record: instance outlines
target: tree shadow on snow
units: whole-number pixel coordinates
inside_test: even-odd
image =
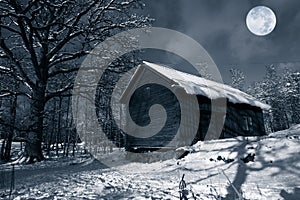
[[[283,189],[282,191],[281,189],[280,196],[284,198],[284,200],[298,200],[300,196],[300,188],[296,188],[298,187],[294,188],[294,192],[292,193],[290,193]]]
[[[290,176],[294,178],[296,177],[300,177],[300,170],[299,163],[300,157],[298,152],[292,152],[286,153],[285,157],[280,158],[276,159],[278,152],[283,152],[288,148],[284,142],[279,146],[276,145],[272,146],[272,143],[265,143],[263,137],[255,141],[248,141],[244,139],[237,145],[238,151],[237,157],[239,164],[236,172],[235,178],[231,181],[233,186],[242,194],[241,187],[246,181],[249,174],[251,175],[251,172],[260,171],[265,171],[263,170],[274,172],[269,175],[275,177],[279,180],[285,178],[285,174]],[[241,162],[241,158],[247,153],[250,145],[255,151],[256,156],[254,162],[260,163],[260,167],[253,167],[245,163]],[[293,193],[288,193],[287,191],[278,189],[277,191],[275,187],[273,192],[278,194],[286,200],[299,199],[300,195],[300,188],[295,188]],[[227,200],[235,199],[237,197],[237,193],[236,193],[231,185],[228,185],[227,190],[228,194],[222,199]],[[271,144],[271,151],[263,154],[260,152],[263,152],[263,148],[268,148],[268,144]],[[257,184],[260,184],[264,188],[264,183],[257,180]],[[274,159],[272,161],[270,157]],[[253,145],[256,146],[254,149]]]
[[[240,192],[241,191],[241,187],[244,183],[246,181],[247,175],[247,166],[243,163],[238,160],[238,166],[237,171],[235,177],[233,181],[231,181],[232,185],[228,185],[227,190],[227,195],[223,198],[221,199],[228,200],[236,199],[237,195],[233,186],[237,189],[236,190]],[[237,149],[239,149],[237,152],[237,159],[239,159],[243,157],[247,152],[247,148],[245,147],[249,144],[248,140],[245,140],[245,138],[242,138],[239,145],[238,144]]]

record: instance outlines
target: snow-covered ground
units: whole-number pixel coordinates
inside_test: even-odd
[[[264,137],[234,138],[230,139],[199,142],[192,147],[185,149],[192,152],[180,160],[172,159],[151,163],[130,163],[108,168],[96,160],[87,157],[65,161],[54,159],[35,164],[35,167],[29,166],[23,166],[16,169],[15,189],[12,195],[15,199],[179,199],[179,181],[184,173],[189,199],[235,199],[240,195],[245,199],[282,199],[286,200],[295,199],[300,199],[300,124],[285,131],[276,132]],[[2,197],[7,198],[8,193],[3,193]],[[59,161],[65,164],[54,164]]]

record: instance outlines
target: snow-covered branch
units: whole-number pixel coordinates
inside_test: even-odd
[[[69,84],[62,88],[55,91],[48,91],[48,94],[46,96],[46,101],[48,101],[52,98],[61,96],[65,93],[69,91],[73,88],[73,83],[69,83]],[[68,96],[70,96],[69,94]]]

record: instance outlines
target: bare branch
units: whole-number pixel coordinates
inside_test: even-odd
[[[47,93],[45,100],[46,98],[46,102],[55,97],[61,96],[65,94],[63,93],[70,91],[73,87],[73,83],[69,83],[68,85],[63,88],[60,89],[54,92],[50,92],[49,90],[48,95]]]
[[[16,96],[24,96],[29,98],[29,99],[33,98],[28,94],[23,92],[16,92],[9,90],[0,90],[0,97]]]
[[[27,75],[22,67],[22,66],[19,61],[15,58],[13,53],[8,47],[5,42],[5,40],[2,35],[1,26],[0,28],[0,46],[8,57],[15,65],[16,67],[17,65],[18,70],[21,74],[21,75],[26,83],[32,87],[34,86],[34,84]]]
[[[66,43],[70,41],[74,38],[78,36],[83,33],[83,30],[73,31],[74,28],[83,16],[89,12],[95,5],[97,2],[97,0],[94,0],[87,8],[78,14],[75,18],[71,18],[70,21],[74,21],[73,22],[65,38],[59,43],[48,53],[47,57],[49,60],[60,50],[64,47]]]
[[[7,30],[18,34],[21,35],[21,31],[20,33],[19,31],[15,29],[10,26],[4,25],[0,23],[0,27]]]
[[[59,64],[67,61],[74,60],[77,58],[79,58],[83,56],[88,54],[88,52],[86,51],[81,51],[73,53],[65,54],[67,56],[62,56],[51,63],[49,64],[49,68],[52,68],[50,67],[55,66]],[[54,75],[49,75],[52,76]]]
[[[73,67],[75,68],[66,69],[62,69],[55,71],[53,71],[53,72],[49,74],[49,78],[51,78],[57,75],[62,74],[66,74],[78,71],[79,69],[79,67]]]

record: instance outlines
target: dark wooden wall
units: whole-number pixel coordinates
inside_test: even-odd
[[[156,148],[165,147],[168,143],[172,141],[176,134],[179,128],[181,120],[181,112],[180,105],[177,98],[172,91],[164,86],[157,84],[152,83],[150,84],[146,84],[136,89],[131,98],[128,107],[130,116],[135,123],[139,126],[146,126],[157,121],[164,121],[164,116],[154,112],[151,120],[149,113],[151,106],[158,104],[164,108],[166,113],[166,120],[163,126],[159,132],[152,136],[143,138],[132,136],[134,135],[126,135],[126,146],[128,150],[130,147],[145,148]],[[139,131],[137,130],[131,129],[133,133]],[[149,133],[153,131],[148,129]],[[132,148],[131,151],[135,151]]]
[[[129,94],[130,98],[129,103],[125,105],[126,121],[131,119],[135,122],[127,127],[128,134],[124,135],[124,144],[127,150],[134,151],[132,148],[136,147],[141,149],[150,150],[162,147],[173,148],[180,146],[184,146],[193,144],[200,140],[224,138],[229,138],[239,136],[258,136],[265,135],[263,116],[261,108],[251,106],[247,104],[234,104],[225,99],[223,101],[227,102],[227,107],[225,111],[223,105],[222,107],[222,99],[211,100],[204,96],[198,95],[196,99],[194,95],[189,95],[182,89],[176,89],[176,87],[171,87],[173,83],[169,80],[167,80],[148,70],[143,72],[143,78],[136,83]],[[146,137],[142,138],[133,136],[141,133],[145,135],[154,130],[145,129],[147,130],[136,129],[136,124],[141,127],[145,127],[149,124],[164,120],[165,116],[163,116],[158,113],[154,113],[151,120],[149,114],[150,107],[156,104],[158,104],[165,108],[167,121],[161,130],[157,134],[150,137]],[[252,125],[249,130],[245,130],[245,118],[251,118]],[[194,108],[197,103],[199,107],[196,109]],[[214,105],[212,111],[212,100]],[[196,136],[193,134],[197,131]],[[182,120],[182,113],[184,116]],[[199,127],[197,125],[199,120]],[[179,103],[179,99],[182,104]]]
[[[257,107],[251,106],[247,104],[234,104],[227,101],[226,115],[224,125],[221,133],[219,138],[230,138],[238,136],[261,136],[266,134],[264,126],[263,114],[261,109]],[[195,143],[200,140],[204,140],[206,136],[212,116],[213,114],[217,120],[213,121],[211,125],[213,131],[214,127],[222,125],[221,120],[225,113],[220,113],[216,111],[211,112],[211,100],[206,97],[202,96],[198,96],[198,99],[200,111],[200,118],[199,129],[196,137],[193,143]],[[246,126],[246,117],[247,119],[251,118],[251,125],[250,123],[247,130]]]
[[[221,134],[217,133],[218,138],[230,138],[238,136],[261,136],[266,134],[264,126],[262,110],[259,108],[251,106],[247,104],[234,104],[227,101],[227,106],[226,113],[218,112],[218,103],[216,103],[216,108],[212,113],[211,108],[211,100],[203,96],[198,96],[199,107],[200,111],[200,120],[197,134],[192,144],[196,143],[197,141],[204,140],[208,131],[209,125],[211,126],[211,130],[214,131],[222,130]],[[175,137],[180,121],[180,113],[177,113],[179,108],[175,109],[179,102],[174,98],[163,98],[164,95],[161,96],[161,90],[156,90],[157,94],[151,94],[161,99],[156,101],[164,102],[164,106],[168,113],[168,117],[171,117],[170,121],[166,125],[157,135],[146,139],[131,137],[127,137],[126,141],[126,145],[129,150],[132,147],[137,147],[143,149],[156,150],[156,148],[164,147],[171,139]],[[140,117],[148,113],[149,106],[148,104],[146,111],[145,108],[135,109],[133,115],[138,115],[136,119],[138,123],[146,124],[148,116]],[[252,126],[245,130],[245,117],[250,117],[252,121]],[[140,93],[140,102],[147,102],[150,97],[146,94]],[[146,103],[142,103],[138,105],[144,107]],[[215,120],[214,120],[209,124],[213,115]],[[162,92],[166,94],[166,90]],[[169,97],[168,93],[165,97]],[[225,123],[221,121],[225,119]],[[143,109],[142,113],[139,112]]]

